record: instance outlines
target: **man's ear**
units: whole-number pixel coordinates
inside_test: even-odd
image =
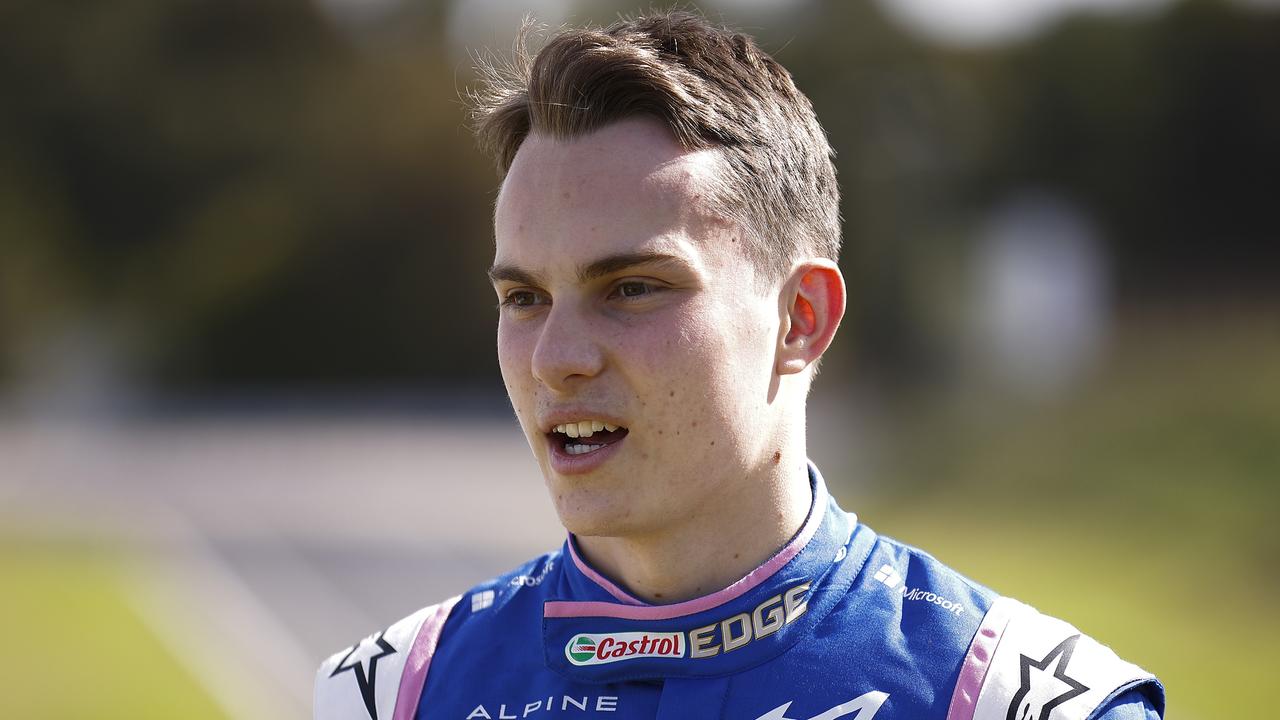
[[[779,375],[799,373],[817,361],[830,345],[845,311],[846,298],[844,280],[835,262],[824,259],[813,259],[796,266],[782,287],[781,308],[785,313],[782,319],[776,369]]]

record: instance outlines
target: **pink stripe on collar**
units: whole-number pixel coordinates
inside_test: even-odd
[[[803,549],[815,535],[826,513],[826,493],[815,492],[813,504],[808,518],[796,536],[781,550],[766,562],[731,585],[718,592],[683,602],[666,605],[647,605],[632,597],[585,564],[576,553],[572,539],[569,544],[572,557],[579,570],[626,604],[622,605],[606,602],[551,601],[544,603],[544,617],[608,617],[639,620],[663,620],[704,611],[732,601],[755,588],[781,569]]]
[[[644,602],[633,597],[587,564],[581,559],[577,551],[575,538],[571,534],[568,542],[571,558],[581,573],[601,587],[618,600],[629,605],[642,606]]]

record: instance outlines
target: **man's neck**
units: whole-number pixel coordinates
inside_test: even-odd
[[[740,579],[779,551],[801,529],[813,501],[806,463],[801,462],[782,465],[752,489],[725,493],[712,507],[704,508],[676,527],[647,535],[577,537],[578,548],[589,563],[616,581],[641,600],[657,604],[679,602],[715,592]]]

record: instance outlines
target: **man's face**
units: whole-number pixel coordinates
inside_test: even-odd
[[[716,500],[737,491],[772,458],[775,437],[770,404],[780,323],[778,294],[757,280],[734,226],[705,212],[705,199],[718,165],[713,152],[685,153],[657,121],[638,118],[612,124],[590,135],[565,141],[534,134],[523,143],[506,178],[497,203],[495,264],[491,274],[501,305],[497,341],[501,370],[514,409],[545,477],[562,524],[581,535],[640,535],[711,517],[723,508]]]

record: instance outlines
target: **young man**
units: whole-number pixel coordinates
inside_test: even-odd
[[[699,17],[674,11],[618,23],[604,30],[567,30],[507,74],[492,72],[476,100],[477,135],[505,174],[495,213],[496,254],[489,274],[501,304],[497,343],[504,382],[569,538],[563,548],[439,605],[427,608],[327,660],[317,675],[316,717],[384,720],[614,717],[619,718],[1062,720],[1159,718],[1164,691],[1154,678],[1066,624],[970,582],[918,550],[878,536],[834,504],[817,469],[806,461],[805,401],[817,363],[831,342],[844,311],[845,289],[836,263],[840,234],[837,185],[825,134],[788,73],[745,36],[711,26]]]

